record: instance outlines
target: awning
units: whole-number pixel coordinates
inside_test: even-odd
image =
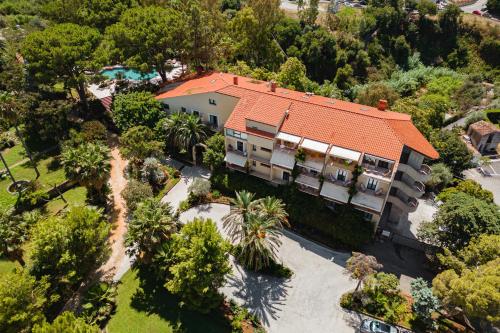
[[[384,202],[384,198],[375,196],[374,195],[361,192],[357,192],[353,197],[351,201],[351,203],[373,210],[377,212],[381,212]]]
[[[293,143],[297,144],[300,142],[301,138],[302,137],[296,136],[282,132],[278,132],[276,139],[278,139]]]
[[[330,151],[330,155],[341,158],[347,160],[355,161],[359,161],[361,154],[360,152],[354,151],[347,149],[335,146],[333,146]]]
[[[347,203],[349,198],[348,188],[325,181],[323,184],[320,194],[320,195],[333,200],[343,203]]]
[[[300,147],[313,151],[319,152],[322,153],[326,153],[328,149],[329,145],[325,143],[320,142],[308,139],[304,139]]]
[[[292,170],[295,164],[295,152],[294,150],[275,148],[273,151],[270,163],[277,166]]]
[[[228,163],[236,165],[242,167],[246,167],[247,157],[233,152],[228,151],[225,157],[224,161]]]

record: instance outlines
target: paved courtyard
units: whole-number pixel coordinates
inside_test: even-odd
[[[339,305],[340,296],[347,291],[354,288],[355,282],[350,280],[343,272],[346,260],[350,257],[349,253],[333,251],[290,232],[286,232],[281,239],[283,243],[279,250],[279,257],[285,265],[293,270],[294,274],[292,278],[288,280],[271,277],[246,271],[240,266],[233,263],[233,272],[222,292],[227,296],[248,308],[260,318],[270,333],[283,333],[306,332],[325,333],[329,332],[344,333],[356,332],[361,318],[344,310]],[[193,208],[181,214],[181,221],[186,222],[196,217],[210,218],[216,223],[223,234],[221,218],[229,212],[229,206],[218,204],[210,204]]]
[[[475,169],[471,169],[464,171],[464,174],[467,179],[471,179],[479,183],[484,188],[492,192],[494,196],[494,202],[498,205],[500,205],[500,160],[496,159],[498,160],[493,160],[491,166],[483,167],[490,172],[491,176],[487,177],[482,175]]]

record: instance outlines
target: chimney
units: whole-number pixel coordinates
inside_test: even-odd
[[[275,81],[271,81],[270,84],[270,91],[272,92],[276,92],[277,84]]]
[[[238,78],[239,77],[235,76],[234,75],[233,80],[234,85],[238,85]]]
[[[384,111],[388,108],[388,104],[387,100],[381,99],[380,99],[378,103],[378,108],[380,111]]]

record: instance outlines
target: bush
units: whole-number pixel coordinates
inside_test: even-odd
[[[202,178],[195,178],[195,179],[188,189],[189,193],[190,200],[188,200],[192,203],[196,203],[197,202],[202,198],[206,197],[210,191],[211,185],[210,181]]]
[[[467,130],[468,129],[470,125],[482,120],[486,120],[487,118],[485,113],[480,111],[470,114],[467,118],[466,118],[464,126],[465,130]]]
[[[161,163],[160,164],[159,160],[153,157],[145,158],[141,171],[141,177],[143,182],[148,182],[152,187],[156,188],[165,182],[166,176]]]
[[[81,128],[81,132],[84,140],[88,142],[94,142],[96,141],[105,142],[107,138],[107,128],[99,121],[95,120],[93,121],[88,121],[83,123]]]
[[[181,212],[184,212],[191,208],[191,202],[190,204],[189,200],[184,200],[179,203],[179,208],[177,209]]]
[[[389,106],[392,106],[395,101],[399,98],[399,94],[395,90],[384,83],[380,82],[377,82],[366,85],[357,95],[358,101],[361,104],[377,107],[379,100],[383,99],[388,101]]]
[[[9,131],[7,131],[0,134],[0,150],[4,150],[4,149],[13,147],[16,144],[17,140],[15,134]]]
[[[131,179],[128,183],[125,188],[121,193],[126,203],[129,213],[133,213],[137,207],[138,203],[142,202],[144,199],[153,197],[153,193],[152,189],[150,185],[146,183]]]
[[[221,197],[221,193],[217,190],[213,190],[211,193],[212,198],[215,199],[219,199]]]
[[[353,294],[352,292],[348,292],[348,293],[343,294],[340,299],[340,306],[346,309],[352,309],[353,305]]]

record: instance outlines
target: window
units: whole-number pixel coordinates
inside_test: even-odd
[[[187,111],[185,107],[181,107],[181,112],[186,113],[186,111]]]
[[[261,147],[260,149],[263,151],[271,153],[272,151],[272,150],[267,148]]]
[[[369,178],[367,184],[367,189],[372,190],[376,190],[376,189],[378,182],[378,181],[372,178]]]
[[[378,167],[382,168],[389,169],[389,163],[387,161],[383,161],[379,160],[378,163]]]
[[[341,181],[345,181],[347,177],[347,171],[343,169],[338,169],[337,174],[337,180]]]
[[[230,129],[226,129],[226,135],[229,136],[242,139],[242,140],[246,140],[247,139],[247,135],[248,134],[244,133]]]
[[[163,108],[166,112],[166,110],[170,110],[170,108],[169,104],[163,104]]]
[[[363,212],[363,219],[366,221],[371,221],[373,217],[373,214],[367,212]]]
[[[256,151],[257,147],[254,143],[252,146],[252,150],[255,151]]]
[[[209,121],[210,125],[212,125],[214,127],[218,127],[218,117],[215,115],[209,115]]]
[[[264,163],[260,163],[261,166],[268,168],[270,168],[270,165]]]
[[[192,114],[198,117],[200,117],[200,112],[196,110],[194,110],[193,109]]]
[[[212,105],[216,105],[216,103],[215,99],[210,99],[209,97],[209,104]]]

